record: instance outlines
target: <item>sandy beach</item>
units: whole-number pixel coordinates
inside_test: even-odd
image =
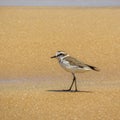
[[[68,7],[0,7],[0,78],[0,120],[120,120],[120,71],[120,13],[120,8],[90,8]],[[82,74],[76,74],[79,92],[63,92],[62,90],[68,88],[72,81],[72,75],[64,71],[55,60],[49,59],[59,50],[63,50],[79,60],[81,60],[88,64],[93,65],[100,68],[100,72],[93,71]]]

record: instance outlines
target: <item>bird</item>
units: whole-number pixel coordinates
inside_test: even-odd
[[[75,58],[66,53],[67,52],[61,51],[57,51],[55,55],[50,58],[56,58],[58,61],[61,67],[67,71],[68,72],[72,73],[73,79],[72,83],[69,88],[70,89],[64,90],[67,91],[71,91],[74,84],[75,84],[75,88],[74,92],[77,92],[78,91],[77,87],[77,83],[75,74],[78,73],[84,73],[84,72],[93,70],[96,71],[100,71],[97,67],[86,64],[83,62],[79,60],[78,60]]]

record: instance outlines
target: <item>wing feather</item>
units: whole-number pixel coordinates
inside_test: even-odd
[[[86,64],[84,62],[80,61],[79,61],[76,59],[70,56],[69,56],[65,58],[64,59],[68,61],[70,62],[68,63],[72,66],[75,66],[81,68],[91,69],[96,71],[100,71],[99,70],[97,67]]]
[[[69,64],[75,66],[80,66],[78,67],[83,68],[87,66],[87,65],[80,61],[79,61],[76,59],[70,56],[69,56],[64,59],[70,62],[69,63]]]

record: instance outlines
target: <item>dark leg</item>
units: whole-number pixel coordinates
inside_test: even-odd
[[[77,89],[77,85],[76,76],[75,79],[75,92],[79,91]]]
[[[73,80],[71,85],[69,89],[68,88],[69,92],[71,90],[76,78],[75,77],[74,73],[72,73],[73,77]]]

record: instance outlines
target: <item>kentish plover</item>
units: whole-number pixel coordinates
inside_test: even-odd
[[[63,68],[67,71],[72,73],[73,77],[73,79],[72,83],[70,87],[67,91],[71,91],[73,85],[75,82],[75,91],[79,91],[77,89],[77,85],[76,80],[75,73],[80,72],[82,73],[88,71],[92,70],[97,71],[99,71],[99,69],[93,66],[89,65],[77,60],[78,59],[76,59],[72,57],[68,54],[62,51],[57,51],[55,56],[50,57],[53,58],[57,58],[59,62],[59,63],[61,66]]]

